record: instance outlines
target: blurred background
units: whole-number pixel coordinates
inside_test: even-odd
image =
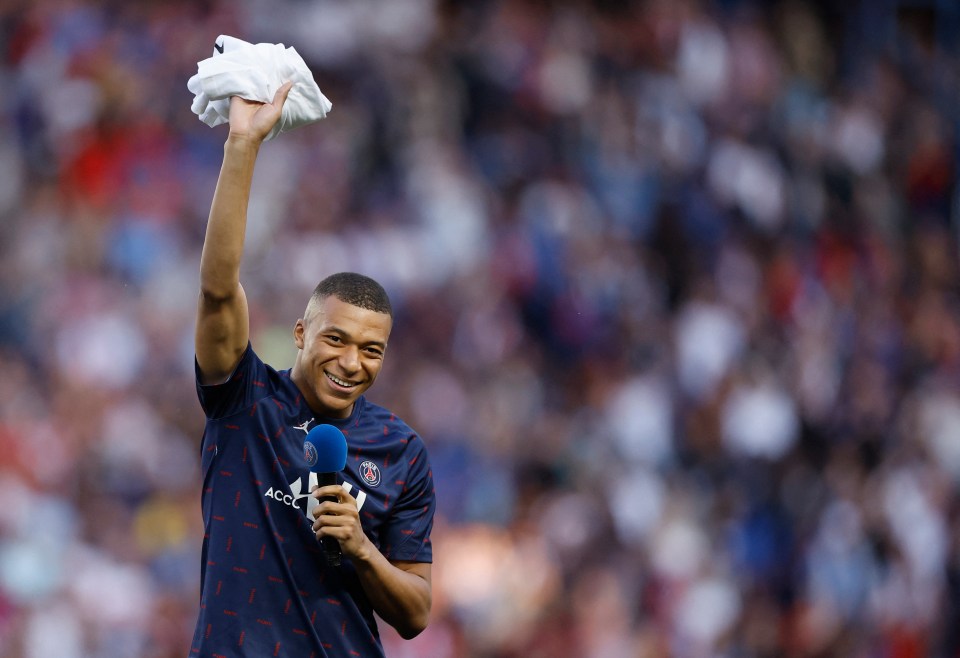
[[[242,279],[251,303],[253,345],[278,369],[293,364],[292,326],[321,277],[346,268],[373,275],[391,292],[398,315],[385,370],[370,396],[419,429],[431,450],[437,493],[433,623],[411,643],[383,630],[390,658],[915,658],[960,656],[960,306],[957,265],[957,180],[960,5],[952,0],[769,1],[723,0],[243,0],[162,1],[0,0],[0,656],[7,658],[185,658],[198,604],[200,518],[198,450],[203,420],[192,383],[192,338],[200,247],[227,129],[209,129],[192,114],[186,83],[220,34],[296,47],[335,106],[327,119],[265,144],[258,165]]]

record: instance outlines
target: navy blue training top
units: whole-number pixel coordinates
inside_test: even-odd
[[[308,514],[319,503],[309,494],[318,477],[309,471],[304,455],[304,439],[308,430],[322,422],[341,428],[348,443],[347,465],[337,478],[356,499],[364,532],[389,560],[432,562],[430,536],[435,508],[434,486],[426,449],[420,437],[392,413],[360,396],[347,420],[315,417],[286,371],[278,371],[263,363],[249,346],[228,382],[211,386],[197,384],[198,395],[207,419],[201,447],[203,480],[202,507],[205,531],[202,547],[200,608],[190,658],[290,657],[303,658],[380,657],[384,655],[372,608],[350,561],[345,556],[340,567],[327,567]]]

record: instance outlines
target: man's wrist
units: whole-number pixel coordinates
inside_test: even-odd
[[[245,151],[253,154],[257,153],[263,140],[252,136],[243,134],[229,133],[224,146],[224,150],[239,151]]]
[[[369,537],[365,537],[363,544],[352,559],[356,563],[369,563],[373,561],[374,554],[378,552],[374,544],[370,541]]]

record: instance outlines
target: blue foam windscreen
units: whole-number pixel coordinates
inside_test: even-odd
[[[347,455],[347,445],[346,440],[341,430],[333,425],[321,424],[310,430],[305,438],[304,449],[304,454],[311,471],[318,473],[336,473],[342,471],[345,467]]]

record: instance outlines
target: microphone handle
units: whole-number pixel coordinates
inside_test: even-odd
[[[324,536],[321,539],[323,550],[326,561],[329,566],[340,566],[342,553],[339,543],[335,537]],[[318,486],[322,487],[337,484],[337,473],[331,472],[318,473]],[[322,501],[327,500],[335,502],[338,501],[336,497],[327,496],[320,499]]]

